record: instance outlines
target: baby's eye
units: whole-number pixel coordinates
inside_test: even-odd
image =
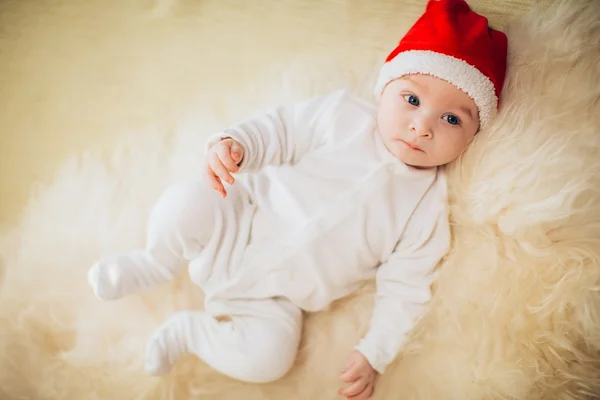
[[[460,120],[457,116],[450,114],[443,117],[445,121],[452,125],[460,125],[461,121]]]
[[[412,95],[404,95],[405,100],[410,104],[414,106],[419,106],[420,103],[418,98],[416,96]]]

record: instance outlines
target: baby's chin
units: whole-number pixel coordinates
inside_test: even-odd
[[[425,154],[422,153],[418,155],[408,155],[403,152],[400,152],[395,155],[399,160],[405,164],[415,168],[421,169],[432,168],[439,166]]]
[[[415,163],[405,162],[405,164],[413,168],[418,169],[429,169],[438,167],[440,165],[434,164],[427,164]]]

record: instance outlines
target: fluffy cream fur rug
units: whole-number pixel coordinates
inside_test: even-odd
[[[414,17],[421,13],[421,7],[407,7],[403,23],[388,30],[383,23],[372,32],[375,38],[388,37],[387,43],[380,43],[347,24],[325,29],[321,22],[338,17],[343,7],[324,1],[320,20],[304,20],[302,2],[296,3],[294,23],[305,26],[291,35],[275,9],[265,13],[262,22],[237,16],[233,2],[207,3],[194,24],[206,24],[198,41],[217,34],[220,50],[199,44],[213,75],[201,78],[202,91],[176,130],[164,132],[162,125],[133,134],[109,154],[86,154],[65,164],[51,184],[38,189],[18,227],[2,236],[3,284],[0,301],[0,398],[5,399],[335,399],[342,361],[367,327],[372,301],[373,285],[322,313],[309,316],[296,368],[281,381],[266,385],[245,385],[220,376],[192,357],[185,358],[167,379],[148,378],[143,371],[143,347],[150,333],[175,309],[199,307],[203,295],[184,277],[169,285],[110,304],[95,300],[84,279],[89,264],[101,255],[138,246],[143,240],[147,211],[168,182],[198,174],[204,139],[210,133],[261,106],[320,93],[343,86],[369,96],[378,63]],[[444,263],[431,311],[416,329],[404,353],[379,382],[376,399],[592,399],[600,390],[600,1],[579,0],[520,18],[509,25],[510,63],[502,111],[495,125],[481,135],[451,172],[454,248]],[[237,53],[223,66],[216,57],[228,45]],[[235,34],[220,27],[219,20],[239,18]],[[253,49],[242,35],[251,27],[256,42]],[[157,18],[166,10],[160,7],[149,10],[148,19]],[[183,21],[190,10],[174,8]],[[268,50],[282,55],[261,58]]]

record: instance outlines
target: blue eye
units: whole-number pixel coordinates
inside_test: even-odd
[[[460,120],[457,116],[450,114],[451,115],[444,116],[444,120],[448,122],[449,124],[454,125],[460,125],[461,121]]]
[[[414,106],[419,106],[420,104],[419,100],[416,96],[412,95],[405,95],[404,97],[406,101],[410,104]]]

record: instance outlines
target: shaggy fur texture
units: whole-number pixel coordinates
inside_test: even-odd
[[[143,349],[149,335],[173,310],[199,307],[203,295],[183,276],[174,283],[110,304],[94,299],[84,277],[91,262],[104,254],[136,247],[143,241],[147,211],[168,182],[198,174],[205,136],[260,106],[321,93],[343,85],[369,96],[379,61],[422,7],[407,7],[404,22],[391,33],[372,31],[375,38],[387,37],[388,43],[371,42],[348,25],[325,30],[312,20],[303,29],[325,32],[317,43],[304,39],[299,30],[285,30],[277,9],[267,12],[260,23],[241,18],[235,35],[219,27],[219,19],[235,18],[234,2],[203,2],[204,12],[193,24],[208,23],[203,32],[217,34],[222,46],[232,45],[237,52],[235,65],[223,66],[213,59],[213,69],[229,77],[225,94],[222,80],[202,79],[202,92],[176,131],[163,133],[161,125],[130,136],[108,154],[84,154],[63,166],[50,185],[37,189],[18,227],[2,236],[3,283],[0,302],[0,399],[335,399],[339,372],[347,353],[367,328],[372,302],[373,286],[369,283],[358,295],[334,305],[329,311],[309,316],[296,368],[282,380],[268,385],[246,385],[220,376],[192,357],[182,360],[170,376],[159,381],[143,374]],[[502,109],[496,124],[476,138],[472,148],[450,169],[454,247],[443,266],[430,313],[420,322],[401,357],[379,381],[376,399],[516,399],[586,399],[600,392],[600,47],[600,1],[580,0],[519,18],[509,26],[510,64]],[[259,32],[252,37],[268,43],[292,46],[266,68],[259,57],[236,42],[247,28]],[[147,11],[148,22],[168,12],[180,12],[179,29],[185,29],[188,12],[172,1]],[[324,2],[321,21],[343,9],[334,2]],[[326,57],[328,40],[339,45],[337,57]],[[302,1],[295,6],[294,22],[303,21]],[[254,51],[264,55],[267,51],[255,44]],[[370,13],[391,23],[392,17]]]

